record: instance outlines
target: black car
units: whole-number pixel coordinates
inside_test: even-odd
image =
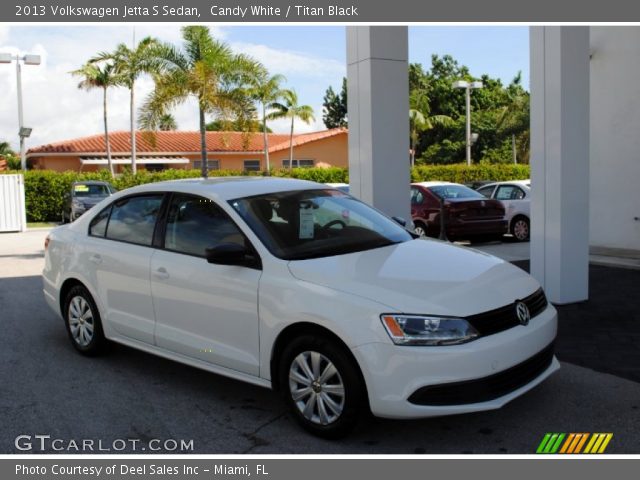
[[[70,191],[65,194],[61,218],[63,224],[74,221],[91,208],[105,198],[110,196],[117,191],[110,183],[102,181],[85,181],[81,182],[74,182],[71,187]]]

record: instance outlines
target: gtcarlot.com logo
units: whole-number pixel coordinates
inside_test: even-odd
[[[194,441],[181,439],[148,439],[143,442],[139,439],[131,438],[116,439],[108,441],[100,439],[70,439],[54,438],[49,435],[38,434],[40,435],[20,435],[15,438],[14,445],[17,451],[57,451],[85,453],[96,452],[150,451],[155,452],[175,452],[194,451]]]
[[[604,453],[613,436],[613,433],[546,433],[543,438],[536,451],[539,454],[600,454]]]

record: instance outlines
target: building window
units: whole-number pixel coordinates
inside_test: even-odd
[[[244,160],[244,170],[247,171],[260,171],[260,161],[258,160]]]
[[[314,160],[308,159],[293,159],[293,168],[310,168],[314,166]],[[282,167],[285,168],[289,168],[289,161],[289,159],[282,160]]]
[[[147,171],[158,172],[156,171],[161,171],[167,169],[166,164],[145,164],[145,168]]]
[[[220,168],[220,160],[209,159],[207,160],[208,170],[219,170]],[[202,167],[202,161],[200,160],[194,160],[193,163],[193,169],[201,169]]]

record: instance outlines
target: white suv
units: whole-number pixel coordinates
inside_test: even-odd
[[[53,229],[45,244],[44,295],[51,308],[62,317],[72,344],[82,354],[96,355],[110,340],[219,374],[280,391],[296,420],[310,432],[331,438],[346,434],[367,408],[380,417],[411,418],[464,413],[498,408],[534,387],[560,367],[552,352],[558,317],[536,281],[520,269],[487,254],[433,240],[420,239],[383,214],[343,192],[317,183],[284,179],[247,177],[155,183],[122,191],[100,203],[74,223]]]

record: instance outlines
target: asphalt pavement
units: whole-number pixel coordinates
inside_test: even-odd
[[[117,439],[139,439],[144,447],[152,439],[193,441],[193,453],[221,454],[306,453],[401,453],[405,454],[444,453],[533,453],[546,432],[614,432],[607,453],[640,453],[640,383],[563,362],[562,369],[537,388],[497,411],[421,420],[397,421],[369,418],[349,437],[340,441],[324,441],[304,433],[288,418],[278,397],[271,391],[229,379],[121,346],[116,346],[106,356],[89,358],[78,355],[69,343],[62,321],[49,310],[42,297],[40,272],[43,264],[43,242],[47,231],[32,231],[19,234],[0,234],[0,446],[0,453],[18,453],[14,440],[21,435],[45,435],[64,440],[57,445],[69,445],[69,441],[100,440],[109,448]]]

